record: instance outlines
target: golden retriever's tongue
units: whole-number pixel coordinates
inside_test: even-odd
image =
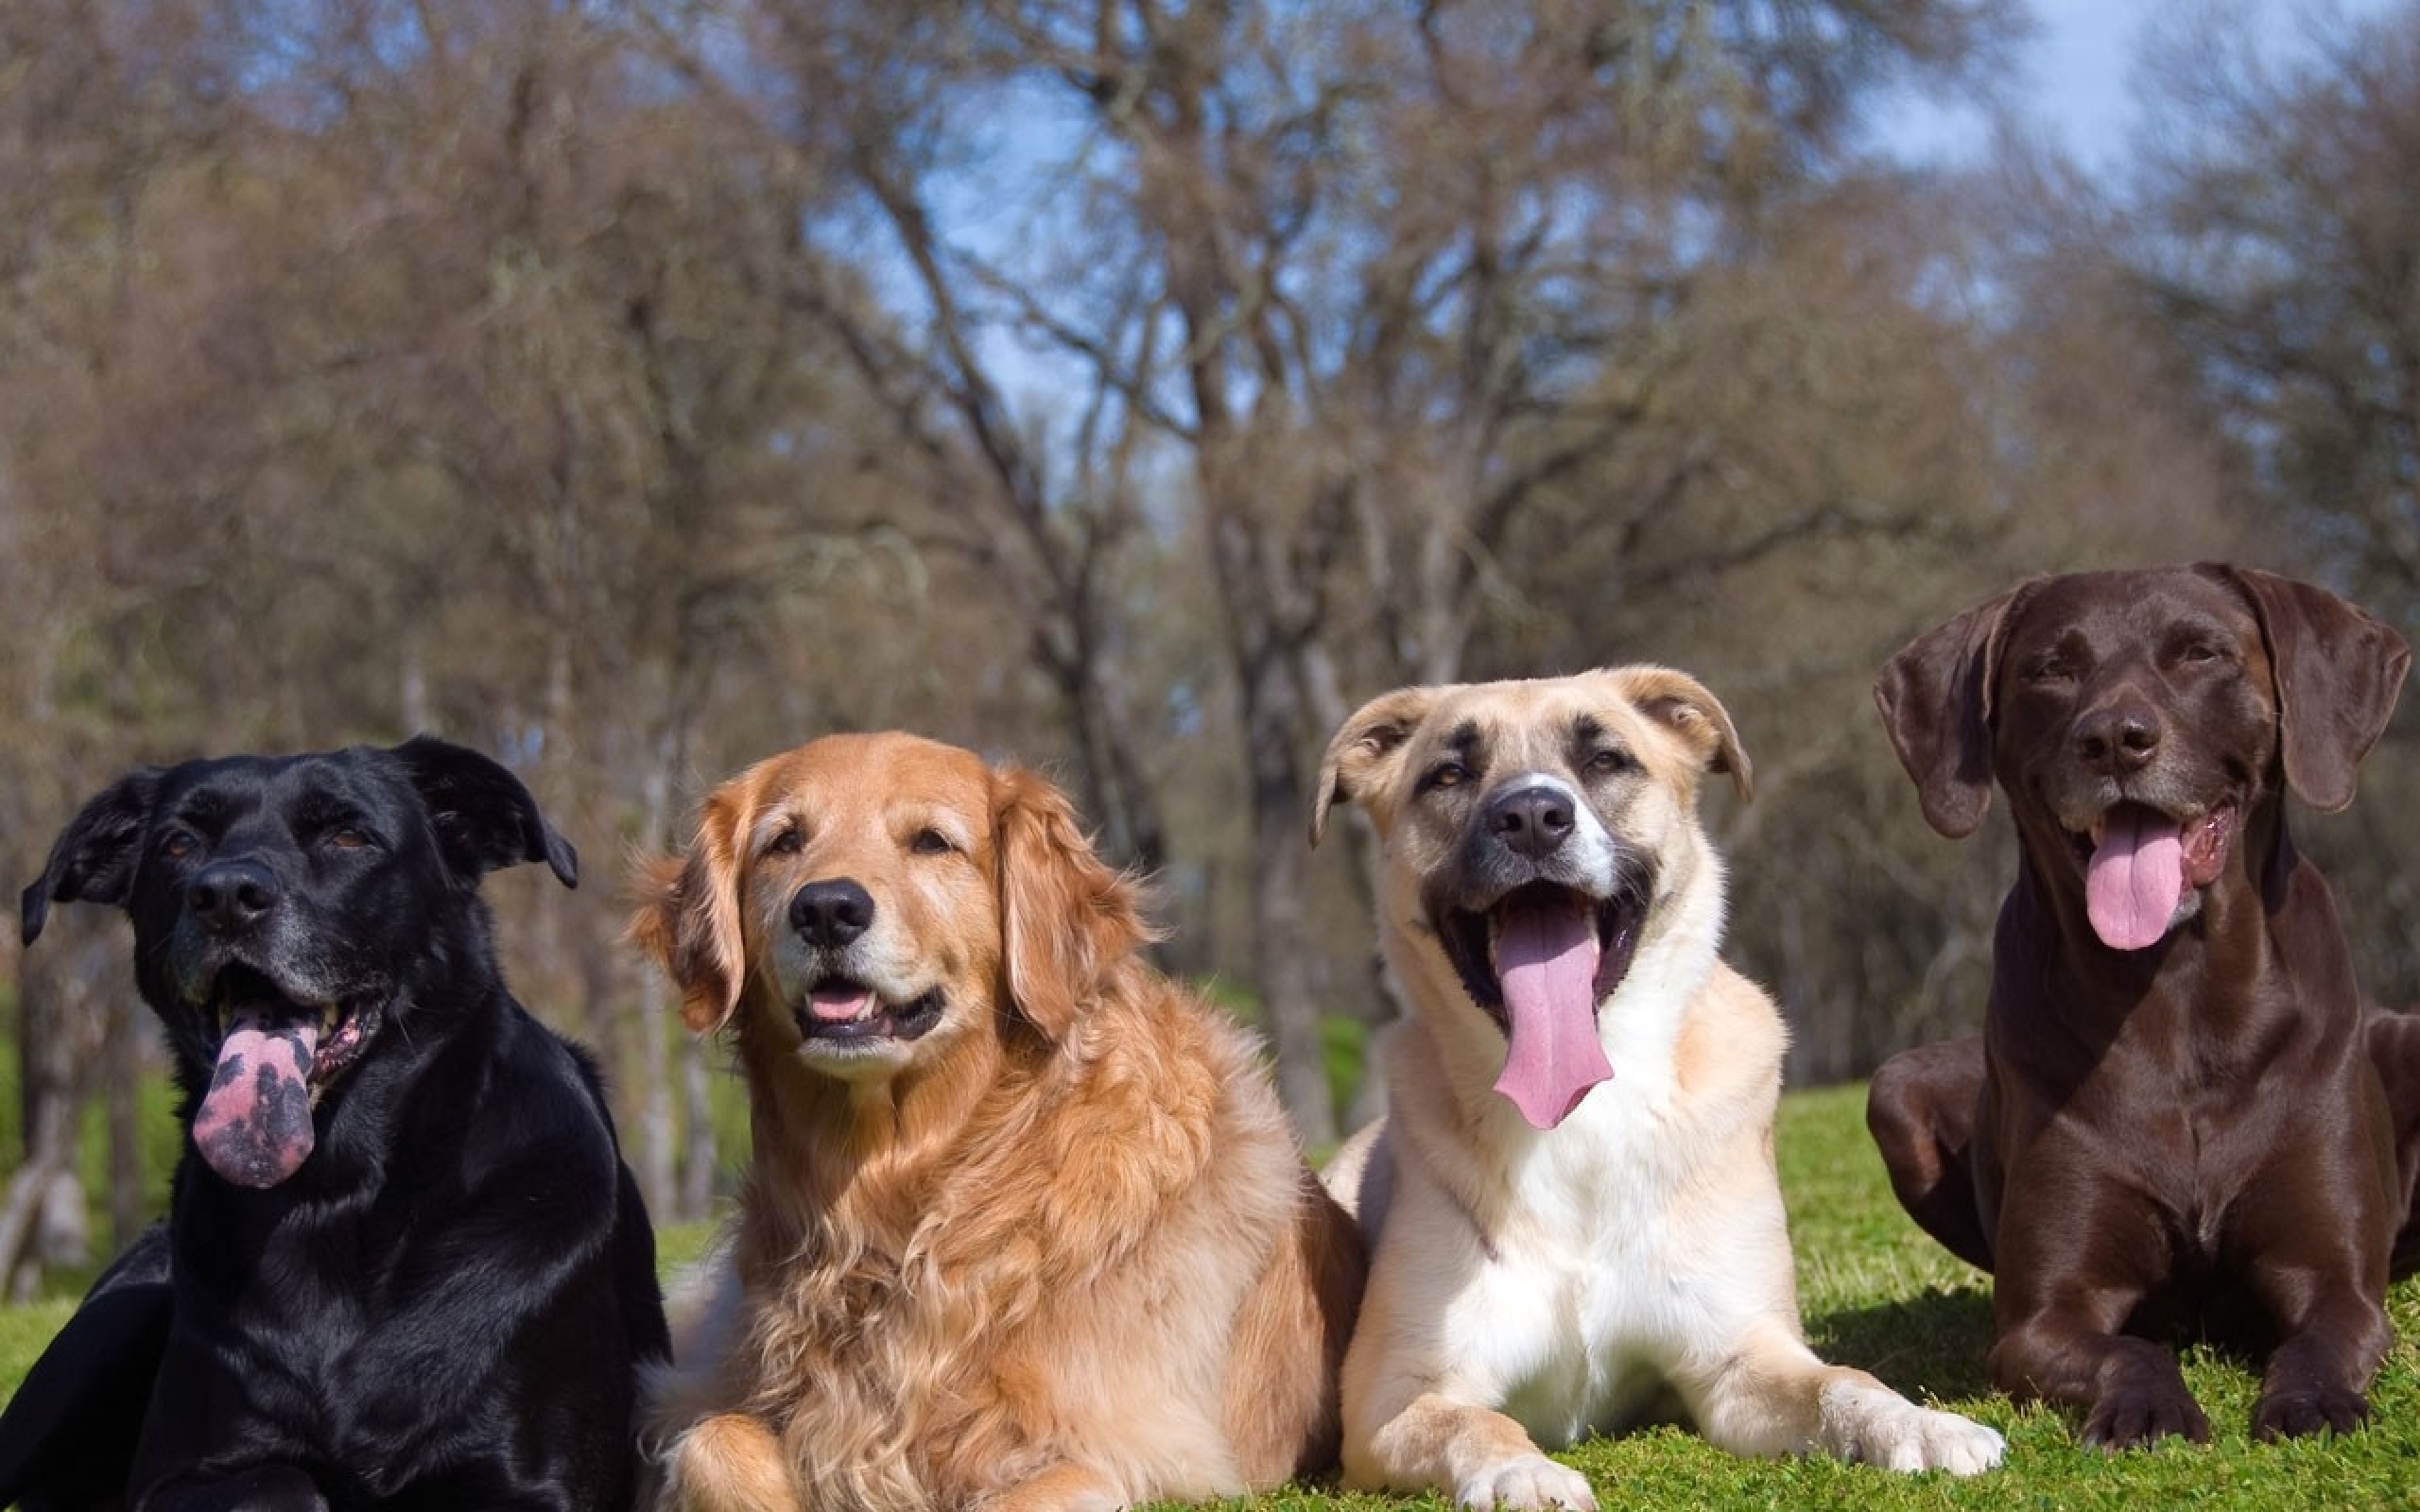
[[[2156,811],[2129,803],[2112,810],[2103,822],[2103,833],[2088,863],[2086,885],[2087,914],[2100,939],[2115,950],[2132,951],[2147,948],[2163,938],[2185,893],[2184,850],[2179,826]]]
[[[1599,955],[1592,906],[1574,898],[1548,903],[1516,902],[1500,907],[1495,922],[1496,967],[1510,1024],[1507,1063],[1495,1090],[1512,1101],[1534,1128],[1547,1130],[1561,1123],[1591,1088],[1614,1075],[1598,1035],[1594,981]]]
[[[249,1016],[238,1016],[222,1043],[210,1086],[194,1118],[193,1138],[199,1152],[214,1170],[229,1182],[262,1190],[291,1177],[314,1149],[315,1135],[307,1077],[320,1033],[317,1022],[291,1022],[269,1025]]]

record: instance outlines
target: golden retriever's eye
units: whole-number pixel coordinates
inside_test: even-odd
[[[778,833],[766,847],[766,854],[795,854],[803,851],[804,843],[803,832],[795,826],[789,826]]]
[[[909,848],[913,853],[921,855],[938,855],[953,853],[959,849],[949,837],[937,829],[927,827],[917,832],[911,840]]]

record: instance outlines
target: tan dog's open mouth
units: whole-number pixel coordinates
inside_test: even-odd
[[[2188,898],[2216,880],[2223,868],[2236,827],[2237,810],[2232,801],[2183,819],[2141,802],[2120,801],[2104,812],[2086,833],[2071,836],[2085,868],[2087,912],[2097,936],[2111,949],[2135,952],[2164,939]]]
[[[1495,1090],[1513,1102],[1533,1127],[1543,1130],[1559,1125],[1591,1088],[1614,1075],[1598,1033],[1596,1008],[1620,986],[1630,968],[1646,911],[1645,896],[1628,887],[1603,900],[1558,883],[1537,882],[1514,888],[1484,910],[1448,909],[1441,921],[1440,938],[1467,992],[1508,1035],[1507,1062]]]

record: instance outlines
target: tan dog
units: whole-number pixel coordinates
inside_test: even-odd
[[[1327,748],[1311,831],[1316,844],[1333,802],[1362,804],[1380,838],[1378,898],[1383,952],[1410,1011],[1386,1048],[1390,1115],[1345,1146],[1325,1175],[1372,1241],[1370,1285],[1345,1366],[1343,1464],[1349,1486],[1446,1490],[1463,1506],[1594,1507],[1588,1482],[1541,1451],[1651,1419],[1683,1416],[1717,1446],[1747,1455],[1818,1450],[1898,1469],[1977,1472],[1997,1462],[2004,1446],[1993,1430],[1910,1403],[1863,1371],[1823,1364],[1804,1343],[1772,1141],[1786,1032],[1771,1001],[1717,958],[1723,914],[1722,868],[1695,817],[1701,779],[1727,772],[1745,799],[1750,766],[1723,708],[1689,677],[1654,666],[1554,679],[1404,689],[1374,700],[1345,722]]]
[[[690,853],[650,867],[632,936],[677,981],[693,1028],[727,1027],[751,1095],[754,1152],[732,1230],[712,1257],[673,1367],[652,1381],[648,1429],[664,1463],[666,1506],[687,1509],[1111,1507],[1147,1500],[1239,1495],[1333,1461],[1336,1375],[1362,1273],[1354,1226],[1312,1179],[1248,1039],[1224,1016],[1151,971],[1134,952],[1147,936],[1132,887],[1093,855],[1063,796],[1041,780],[909,735],[828,737],[751,768],[712,794]]]

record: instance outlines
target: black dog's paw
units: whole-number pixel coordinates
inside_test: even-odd
[[[182,1481],[154,1487],[142,1503],[147,1512],[330,1512],[328,1502],[309,1474],[289,1465],[258,1465],[229,1478],[207,1481]]]
[[[2363,1394],[2337,1386],[2275,1391],[2263,1397],[2256,1408],[2251,1430],[2256,1441],[2269,1442],[2329,1432],[2339,1435],[2349,1434],[2365,1423],[2371,1409]]]
[[[2165,1437],[2181,1436],[2197,1445],[2208,1443],[2210,1431],[2207,1418],[2179,1382],[2175,1386],[2139,1387],[2109,1391],[2091,1406],[2080,1434],[2084,1444],[2112,1452],[2152,1446]]]

